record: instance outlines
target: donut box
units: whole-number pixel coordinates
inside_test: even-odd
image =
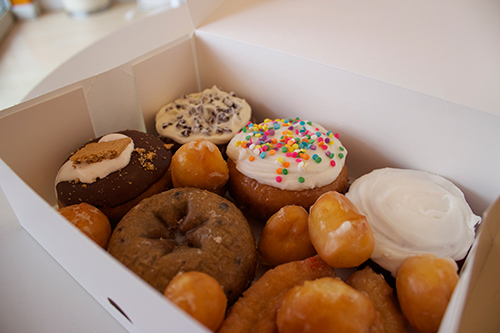
[[[384,166],[426,170],[448,178],[462,190],[475,213],[484,217],[441,326],[441,332],[466,332],[494,317],[497,301],[488,297],[500,290],[497,282],[500,275],[494,264],[500,257],[500,174],[500,155],[496,153],[500,135],[500,100],[493,88],[500,86],[497,61],[469,60],[479,47],[487,47],[492,60],[500,51],[490,46],[498,35],[499,28],[488,39],[472,42],[471,35],[498,23],[493,21],[469,22],[464,28],[459,14],[468,10],[460,6],[454,14],[439,5],[414,4],[408,20],[376,21],[382,10],[374,4],[316,0],[312,2],[276,0],[267,1],[189,0],[176,7],[139,20],[112,36],[116,49],[105,39],[99,49],[87,55],[95,60],[60,79],[50,76],[44,84],[50,91],[35,90],[30,100],[0,112],[0,186],[21,224],[66,271],[112,316],[129,332],[164,332],[167,326],[175,331],[204,332],[204,328],[161,297],[158,293],[72,227],[55,210],[54,180],[61,161],[79,144],[91,138],[127,128],[155,133],[154,117],[159,108],[180,95],[216,85],[236,92],[250,103],[257,119],[297,116],[339,129],[343,142],[349,150],[348,165],[352,179]],[[421,26],[417,20],[441,16],[449,17],[445,31],[458,30],[443,45],[445,35],[432,30],[446,26],[440,21]],[[408,35],[416,25],[423,28],[409,46]],[[443,53],[416,55],[415,50],[439,50]],[[384,9],[398,10],[396,3],[386,1]],[[75,60],[70,60],[62,69],[75,66]],[[390,52],[400,50],[398,57]],[[468,29],[469,35],[459,34]]]

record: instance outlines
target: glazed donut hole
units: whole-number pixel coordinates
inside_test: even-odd
[[[368,332],[375,323],[377,312],[370,298],[363,293],[351,287],[338,278],[325,277],[310,281],[306,281],[301,285],[295,286],[286,293],[278,310],[276,320],[278,332],[282,333],[305,332]]]
[[[356,267],[370,258],[375,246],[375,242],[372,230],[365,216],[361,214],[356,207],[347,197],[335,191],[331,191],[321,195],[310,209],[308,223],[308,228],[311,242],[319,255],[324,260],[331,266],[337,268],[343,268]]]
[[[403,313],[413,327],[419,332],[437,332],[455,287],[459,279],[458,272],[458,267],[455,261],[449,258],[439,258],[432,254],[422,254],[405,260],[398,270],[396,280],[396,289],[400,305]]]
[[[110,223],[106,215],[103,214],[98,208],[86,203],[82,203],[64,207],[58,209],[58,212],[98,245],[104,249],[106,249],[112,232]]]
[[[276,323],[276,314],[284,296],[290,289],[297,285],[302,285],[305,281],[314,280],[325,277],[336,277],[335,270],[329,266],[318,256],[314,256],[304,260],[285,263],[268,270],[250,286],[230,309],[227,316],[218,333],[251,332],[277,332]]]
[[[263,229],[258,242],[258,251],[263,262],[269,265],[274,266],[292,261],[305,259],[317,254],[310,240],[308,228],[308,213],[302,206],[290,205],[282,208],[276,213],[270,217]]]
[[[172,158],[171,167],[170,166],[172,181],[174,187],[193,187],[203,189],[221,194],[225,192],[224,188],[229,178],[229,172],[227,164],[222,155],[218,147],[213,143],[205,139],[197,139],[182,145],[175,153]]]
[[[206,273],[194,271],[180,273],[173,278],[165,290],[164,296],[206,327],[212,331],[217,331],[224,319],[227,306],[227,299],[221,285],[212,277]]]

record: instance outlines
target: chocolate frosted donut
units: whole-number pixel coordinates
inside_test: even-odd
[[[113,232],[108,248],[109,253],[163,294],[170,280],[180,272],[197,271],[203,272],[215,278],[223,288],[229,303],[233,303],[254,278],[256,266],[256,247],[253,234],[243,214],[228,200],[208,191],[194,188],[178,188],[161,193],[145,200],[128,212]]]
[[[58,205],[62,207],[85,202],[98,208],[108,217],[114,227],[124,214],[143,199],[172,187],[169,169],[172,153],[160,139],[148,134],[133,130],[125,130],[92,140],[67,159],[59,171],[56,180],[56,186]],[[98,141],[106,142],[113,147],[94,146]],[[119,145],[123,141],[122,149],[114,147]]]

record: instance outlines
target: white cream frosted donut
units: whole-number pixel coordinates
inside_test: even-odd
[[[266,120],[260,124],[250,123],[232,139],[227,148],[227,155],[235,162],[237,170],[247,177],[257,180],[259,183],[285,190],[298,191],[321,187],[332,183],[339,175],[344,166],[347,153],[336,133],[328,131],[321,126],[310,121],[295,118],[287,119]]]
[[[399,267],[406,258],[424,253],[432,253],[439,257],[448,257],[458,261],[465,257],[474,240],[475,234],[475,226],[482,220],[473,213],[460,189],[452,183],[440,176],[421,171],[391,168],[377,169],[355,180],[346,195],[367,218],[373,231],[375,239],[375,249],[372,255],[371,259],[383,268],[391,272],[395,277]]]
[[[234,135],[243,127],[247,124],[251,117],[251,106],[243,99],[239,98],[233,93],[228,93],[220,90],[214,85],[211,89],[206,89],[199,93],[193,93],[182,97],[162,107],[156,115],[155,120],[156,129],[159,135],[165,138],[168,138],[180,144],[183,144],[193,140],[203,138],[217,145],[229,142]]]

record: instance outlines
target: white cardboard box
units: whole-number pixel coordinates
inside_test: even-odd
[[[186,4],[140,21],[82,54],[88,61],[80,64],[81,56],[71,60],[45,82],[52,90],[0,113],[0,184],[22,225],[81,285],[130,332],[163,332],[167,326],[177,331],[204,331],[201,327],[163,299],[159,294],[67,224],[52,207],[55,203],[53,183],[59,165],[74,148],[90,138],[125,128],[133,128],[154,133],[154,115],[161,106],[184,93],[193,92],[215,84],[248,99],[257,118],[302,116],[339,132],[349,152],[348,163],[351,177],[355,178],[376,168],[388,166],[426,170],[446,177],[461,188],[476,214],[482,215],[500,195],[500,155],[496,152],[500,138],[500,64],[499,23],[493,12],[499,5],[483,1],[476,2],[402,3],[387,0],[374,2],[274,0],[188,0]],[[486,261],[497,248],[500,220],[497,203],[484,220],[479,237],[472,251],[442,325],[442,332],[457,332],[467,324],[459,320]],[[97,279],[95,271],[106,272]],[[500,288],[492,282],[492,292]]]

